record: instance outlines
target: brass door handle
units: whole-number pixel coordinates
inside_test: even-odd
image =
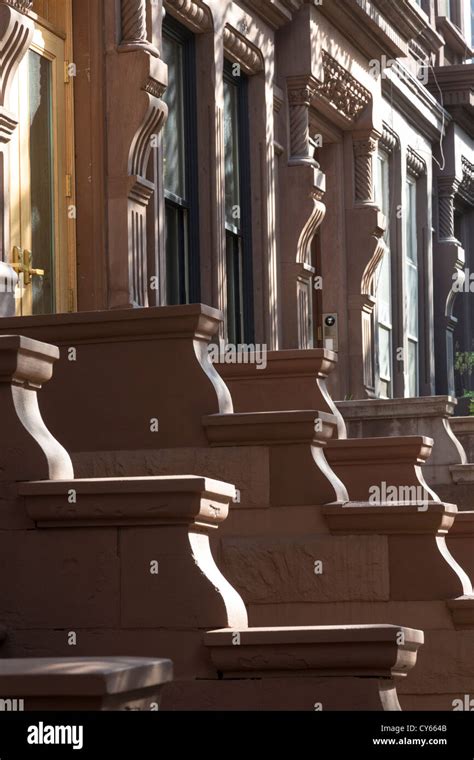
[[[46,272],[42,269],[38,269],[32,268],[32,258],[33,256],[31,251],[24,249],[24,284],[27,285],[31,282],[33,276],[44,276]]]
[[[32,268],[32,252],[26,249],[22,249],[17,246],[13,247],[13,262],[11,265],[14,270],[24,275],[23,282],[25,286],[30,284],[33,276],[45,276],[45,271],[41,269],[36,269]]]

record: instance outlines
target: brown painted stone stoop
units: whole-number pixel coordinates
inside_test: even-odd
[[[162,709],[249,709],[313,709],[318,702],[327,710],[357,704],[360,709],[399,709],[394,680],[412,669],[423,637],[422,632],[393,625],[249,629],[244,601],[219,571],[210,549],[209,536],[226,517],[235,489],[229,484],[196,475],[98,479],[75,479],[67,454],[40,423],[36,393],[50,373],[55,350],[27,338],[0,338],[0,368],[3,345],[9,358],[0,377],[1,400],[10,412],[9,423],[28,432],[17,437],[20,456],[28,458],[30,450],[38,455],[32,466],[41,479],[23,479],[16,463],[6,461],[2,474],[4,482],[13,477],[11,496],[22,519],[8,530],[6,517],[3,525],[4,547],[17,587],[2,588],[2,596],[9,592],[7,620],[9,631],[7,654],[39,650],[53,657],[67,649],[67,630],[76,632],[76,653],[85,657],[112,655],[117,651],[153,656],[155,649],[173,657],[177,681],[164,685]],[[24,587],[24,556],[28,557],[27,574],[38,580],[33,589]],[[233,638],[234,658],[225,651],[230,634]],[[237,681],[218,677],[240,672]]]
[[[10,327],[27,328],[30,334],[59,338],[62,348],[60,370],[61,384],[52,389],[54,378],[46,387],[48,420],[67,435],[76,471],[87,477],[169,475],[198,471],[209,477],[236,483],[237,493],[228,519],[211,539],[213,553],[229,580],[245,600],[252,625],[261,626],[398,622],[400,618],[411,627],[429,628],[417,680],[412,677],[403,685],[404,705],[419,708],[434,706],[445,709],[465,686],[474,640],[471,631],[462,645],[446,602],[464,596],[469,607],[470,581],[445,549],[444,533],[438,534],[439,510],[453,511],[423,486],[419,465],[430,450],[431,442],[419,435],[381,441],[336,442],[333,449],[344,462],[346,482],[342,483],[328,462],[331,442],[341,422],[322,390],[335,355],[324,351],[311,355],[311,363],[322,366],[311,381],[306,367],[306,397],[319,399],[322,412],[278,409],[234,414],[229,390],[208,359],[208,344],[219,327],[219,313],[207,307],[195,306],[100,314],[83,314],[31,319],[28,325],[9,319]],[[400,537],[390,539],[378,522],[364,533],[343,532],[333,536],[321,506],[331,504],[347,518],[351,486],[358,487],[360,467],[400,488],[418,483],[429,507],[425,516],[416,501],[408,505],[409,518]],[[414,573],[423,566],[425,550],[434,578],[444,578],[442,593],[437,593],[422,570],[418,587],[423,589],[421,599],[412,599],[409,578],[406,598],[391,595],[391,572],[396,577],[406,552],[413,552]],[[439,646],[447,646],[440,676],[448,689],[440,696],[438,682],[428,674],[437,668]],[[266,364],[291,377],[291,363],[274,358]],[[266,370],[250,370],[259,383],[265,382]],[[68,386],[76,403],[68,418]],[[151,434],[149,420],[159,418],[159,431]],[[278,398],[278,384],[271,372],[268,377]],[[361,493],[365,494],[370,483],[364,476]],[[388,508],[381,524],[390,522]]]

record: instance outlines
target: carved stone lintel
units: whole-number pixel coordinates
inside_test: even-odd
[[[197,33],[201,33],[209,31],[212,27],[212,16],[209,7],[201,0],[165,0],[164,5],[166,10],[168,11],[182,23]]]
[[[382,134],[379,141],[380,146],[386,153],[390,154],[396,149],[399,144],[399,140],[398,136],[389,126],[384,123],[383,125]]]
[[[426,172],[426,163],[412,148],[408,147],[407,152],[407,172],[417,179],[421,176]]]
[[[147,33],[147,23],[146,0],[121,0],[121,41],[118,49],[121,53],[139,49],[145,49],[153,55],[159,57],[159,52],[155,46],[148,40]]]
[[[259,49],[249,42],[249,40],[228,24],[224,29],[224,49],[228,57],[235,62],[238,63],[244,72],[249,75],[253,75],[264,69],[264,62],[263,57]]]
[[[362,140],[354,140],[353,144],[354,156],[354,182],[355,202],[359,204],[374,203],[373,157],[378,145],[377,136],[370,135]]]

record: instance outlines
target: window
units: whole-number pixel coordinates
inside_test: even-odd
[[[228,341],[237,344],[253,341],[252,271],[250,213],[250,177],[247,90],[247,78],[226,61],[224,75],[225,211],[227,300],[227,329]]]
[[[390,209],[389,186],[389,158],[386,153],[380,152],[377,158],[377,168],[375,193],[376,201],[386,218],[387,227],[384,236],[384,241],[386,245],[386,250],[376,276],[376,316],[378,367],[378,396],[389,398],[393,396],[392,377],[392,313],[391,290],[391,260],[389,222]]]
[[[418,294],[418,261],[417,238],[417,225],[416,218],[417,214],[416,199],[416,181],[409,177],[406,183],[405,215],[406,223],[406,247],[404,259],[404,272],[406,292],[405,297],[405,309],[408,349],[407,362],[405,370],[406,379],[405,397],[417,396],[419,391],[419,355]]]
[[[194,71],[194,37],[177,23],[167,19],[163,28],[163,55],[168,67],[168,86],[164,97],[169,109],[168,118],[163,131],[163,182],[165,202],[165,236],[167,304],[182,304],[200,301],[199,272],[199,230],[196,167],[196,113]]]

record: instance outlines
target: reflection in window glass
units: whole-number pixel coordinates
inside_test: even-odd
[[[376,310],[378,330],[379,395],[385,397],[392,397],[393,393],[392,386],[392,314],[391,291],[391,263],[389,221],[390,214],[389,183],[389,159],[387,154],[380,152],[377,158],[377,167],[375,193],[376,201],[385,217],[387,226],[384,236],[386,250],[376,276],[376,289],[375,293],[377,301]]]
[[[406,318],[408,349],[407,366],[406,370],[407,386],[405,396],[410,397],[417,396],[419,391],[419,358],[418,291],[418,262],[416,216],[416,182],[410,178],[406,181],[406,200],[405,205],[406,235],[405,268],[406,306]]]

